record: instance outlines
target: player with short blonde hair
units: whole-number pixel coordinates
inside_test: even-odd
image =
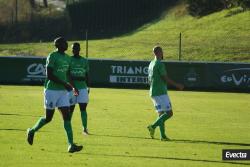
[[[153,49],[153,53],[155,58],[150,63],[148,70],[148,76],[150,87],[150,95],[153,102],[155,108],[158,113],[158,117],[159,116],[155,122],[147,127],[149,131],[151,137],[154,138],[155,129],[159,126],[161,138],[162,142],[163,141],[171,140],[166,136],[165,131],[165,121],[172,117],[173,115],[171,104],[170,100],[167,93],[167,85],[168,83],[174,86],[180,90],[181,90],[185,87],[181,84],[177,83],[168,77],[167,74],[165,66],[162,62],[163,58],[163,51],[161,47],[156,45]]]

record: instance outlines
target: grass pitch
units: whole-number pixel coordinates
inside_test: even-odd
[[[29,146],[26,141],[26,129],[34,124],[43,113],[43,88],[31,86],[0,86],[0,95],[0,146],[1,150],[0,155],[0,166],[44,167],[53,166],[53,167],[82,166],[94,167],[98,166],[119,167],[139,166],[148,167],[156,166],[160,167],[171,166],[175,167],[188,166],[209,166],[213,167],[238,166],[243,166],[250,165],[250,161],[221,161],[222,149],[250,149],[250,128],[249,124],[250,116],[250,109],[250,94],[201,92],[190,92],[170,91],[169,93],[173,106],[174,116],[171,120],[167,121],[167,135],[173,140],[168,142],[161,142],[159,139],[159,133],[157,128],[156,139],[150,139],[146,126],[155,120],[156,116],[147,90],[110,89],[92,88],[90,95],[90,102],[88,107],[89,119],[89,130],[92,135],[88,136],[82,136],[81,130],[80,116],[78,106],[73,116],[73,126],[75,143],[84,144],[84,150],[78,153],[72,154],[67,153],[67,146],[65,133],[63,128],[62,119],[59,112],[55,112],[53,121],[36,133],[33,146]]]

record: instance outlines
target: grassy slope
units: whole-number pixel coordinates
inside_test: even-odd
[[[186,14],[185,5],[182,4],[177,6],[164,15],[162,18],[139,29],[129,34],[117,38],[102,40],[93,40],[89,41],[89,53],[90,57],[97,58],[128,59],[134,59],[147,60],[151,59],[151,48],[157,43],[161,44],[165,50],[165,56],[169,59],[174,60],[178,59],[178,36],[181,31],[183,35],[183,60],[214,61],[229,61],[250,62],[250,49],[249,45],[250,41],[250,11],[239,13],[226,18],[230,11],[226,10],[200,18],[194,18]],[[33,43],[29,44],[0,44],[0,55],[11,55],[22,54],[46,56],[53,48],[52,43]],[[84,56],[85,45],[84,44],[82,53]],[[80,41],[83,45],[84,41]],[[68,52],[70,55],[70,50]]]
[[[89,130],[93,135],[84,138],[81,134],[79,108],[73,116],[73,124],[75,141],[85,146],[83,151],[74,155],[66,153],[66,140],[60,115],[57,111],[53,121],[36,134],[33,146],[29,146],[25,140],[25,133],[26,128],[32,126],[43,113],[42,87],[20,86],[0,86],[0,103],[1,109],[0,114],[1,118],[0,125],[0,144],[1,150],[0,155],[1,159],[0,166],[16,167],[20,166],[33,167],[47,167],[86,166],[93,167],[100,166],[117,167],[140,166],[149,167],[156,166],[161,167],[170,166],[179,167],[183,166],[204,167],[212,167],[216,166],[220,167],[243,166],[239,164],[231,164],[231,162],[221,161],[221,153],[222,149],[232,148],[243,149],[250,149],[249,104],[250,94],[224,93],[183,92],[170,91],[174,112],[174,117],[167,124],[168,135],[174,140],[170,142],[163,142],[159,141],[159,133],[157,128],[155,140],[150,139],[145,127],[156,118],[156,114],[153,109],[147,90],[98,89],[92,89],[90,97],[91,101],[88,108],[89,116]],[[249,162],[238,161],[237,163],[249,163]],[[245,142],[249,146],[242,146]]]

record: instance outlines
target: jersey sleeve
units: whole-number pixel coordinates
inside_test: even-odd
[[[55,59],[54,58],[53,53],[49,55],[46,60],[46,69],[48,67],[52,67],[53,68],[55,63]]]
[[[164,64],[160,62],[158,66],[158,69],[160,76],[164,76],[167,75],[166,69]]]

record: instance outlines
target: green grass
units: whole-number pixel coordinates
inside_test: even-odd
[[[128,34],[110,39],[98,40],[89,40],[89,54],[91,58],[129,59],[149,60],[153,57],[151,51],[153,46],[157,43],[161,44],[165,51],[165,58],[171,60],[178,60],[178,53],[179,33],[182,32],[182,60],[193,61],[211,61],[234,62],[250,62],[250,49],[249,45],[250,41],[250,11],[240,12],[239,8],[221,11],[201,18],[194,18],[187,14],[186,8],[185,4],[180,4],[165,13],[161,18],[138,29]],[[53,49],[53,43],[49,42],[50,43],[36,43],[14,44],[0,44],[0,56],[19,55],[26,55],[47,56]],[[82,55],[85,55],[85,41],[80,41],[82,45]],[[71,54],[70,48],[67,53]],[[74,41],[70,41],[71,44]]]
[[[167,135],[174,140],[168,142],[161,142],[159,139],[159,133],[157,128],[156,139],[150,139],[147,131],[146,126],[155,120],[156,116],[148,94],[147,90],[110,89],[92,88],[90,96],[90,103],[88,107],[89,119],[89,130],[94,135],[86,136],[81,135],[80,117],[78,107],[73,117],[73,125],[75,142],[84,145],[84,150],[75,154],[70,154],[66,152],[67,147],[65,133],[63,129],[62,120],[59,112],[56,112],[53,121],[40,130],[36,135],[33,146],[29,146],[25,140],[26,129],[34,124],[43,113],[43,87],[21,86],[0,86],[0,104],[1,108],[0,115],[0,146],[1,150],[0,155],[1,159],[0,166],[45,167],[84,166],[93,167],[100,166],[117,167],[140,166],[149,167],[156,166],[160,167],[171,166],[175,167],[188,166],[198,167],[216,166],[218,167],[243,166],[242,163],[250,165],[249,161],[221,161],[221,155],[222,149],[250,149],[250,128],[249,123],[250,117],[249,110],[250,106],[249,102],[250,94],[224,93],[190,92],[170,91],[169,94],[173,103],[174,116],[171,120],[167,121]],[[244,143],[249,145],[243,146]]]

